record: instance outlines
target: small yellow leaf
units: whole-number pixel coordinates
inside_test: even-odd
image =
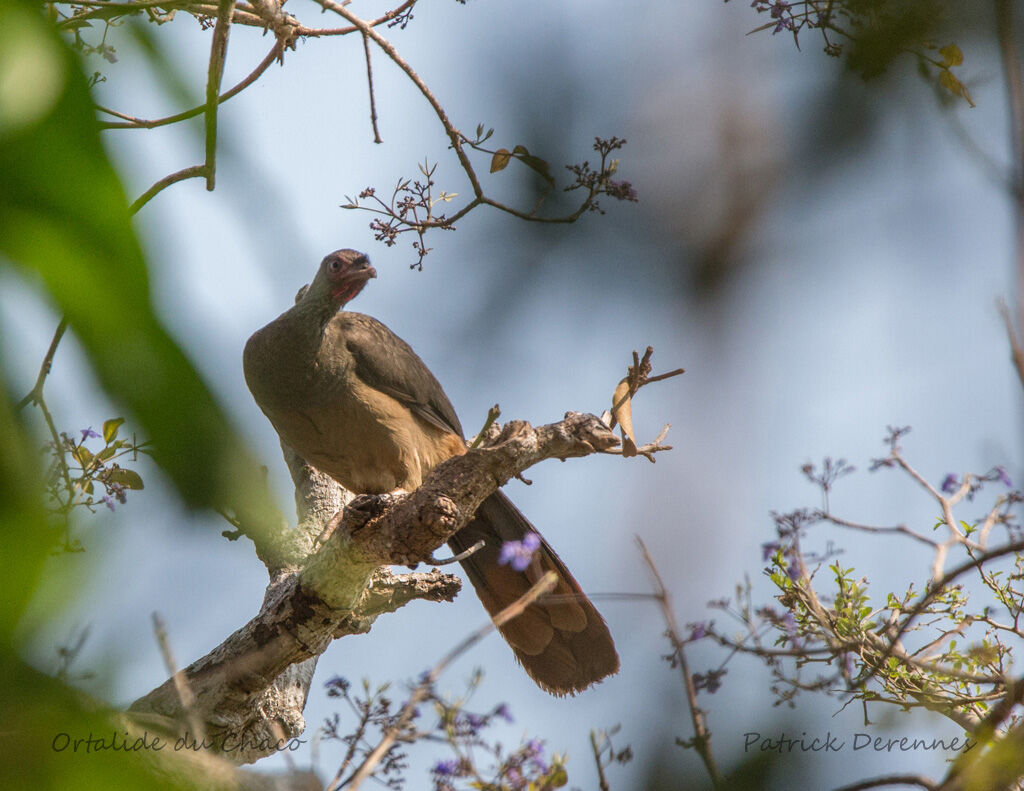
[[[499,148],[493,156],[489,171],[492,173],[500,171],[507,167],[512,155],[506,148]]]
[[[949,69],[942,69],[939,74],[939,80],[940,84],[952,93],[965,99],[972,108],[975,106],[966,87],[955,77]]]
[[[629,384],[627,379],[622,379],[614,391],[612,402],[612,417],[620,424],[623,436],[622,456],[627,457],[636,456],[636,447],[631,416],[631,401],[629,397]]]
[[[959,47],[952,43],[939,49],[939,54],[942,56],[947,67],[954,66],[960,66],[963,62],[963,54]]]
[[[114,440],[117,436],[119,427],[126,421],[123,417],[121,418],[111,419],[104,422],[102,432],[104,440],[108,444]]]

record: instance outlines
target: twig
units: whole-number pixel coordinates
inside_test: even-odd
[[[51,340],[50,344],[42,362],[37,378],[33,387],[17,405],[15,409],[19,411],[30,403],[39,404],[42,400],[44,383],[51,370],[53,359],[59,344],[68,326],[67,318],[62,316]]]
[[[501,413],[499,406],[500,405],[496,404],[489,409],[487,417],[484,424],[472,442],[469,446],[472,449],[478,447],[485,438],[487,433]]]
[[[939,548],[939,542],[918,533],[902,524],[890,527],[872,526],[853,522],[822,511],[820,514],[823,519],[834,525],[860,531],[881,534],[892,533],[904,535],[935,548]]]
[[[195,117],[204,113],[208,105],[204,103],[181,113],[154,120],[139,119],[99,105],[95,109],[112,116],[123,119],[124,123],[114,122],[107,122],[99,124],[101,129],[134,129],[141,128],[150,129],[175,123]],[[282,58],[286,43],[285,39],[279,38],[264,59],[250,74],[231,89],[220,95],[217,103],[222,103],[232,98],[257,80],[269,67],[276,60]]]
[[[448,558],[438,560],[432,556],[427,562],[432,565],[437,566],[449,565],[464,560],[474,554],[485,546],[485,541],[482,539],[477,542],[465,550]]]
[[[930,791],[934,791],[939,788],[938,784],[921,775],[911,774],[894,774],[863,781],[835,789],[835,791],[858,791],[890,785],[915,785]]]
[[[224,68],[232,15],[235,8],[236,0],[219,0],[217,17],[212,40],[206,92],[205,115],[205,173],[208,191],[212,191],[215,186],[217,124],[217,112],[219,104],[220,89]]]
[[[197,742],[201,743],[205,742],[205,728],[201,718],[197,714],[195,707],[196,699],[183,671],[178,668],[172,653],[165,625],[159,613],[154,610],[152,617],[154,632],[168,673],[172,678],[180,703]]]
[[[375,98],[371,60],[371,55],[368,36],[364,31],[362,35],[363,40],[369,93],[370,111],[370,115],[371,123],[374,135],[374,142],[378,144],[382,143],[377,123],[377,116],[375,104]]]
[[[175,183],[192,178],[198,178],[205,177],[207,169],[205,165],[197,165],[182,169],[159,180],[138,198],[129,208],[129,214],[135,214],[150,200],[163,190]]]
[[[1011,347],[1012,355],[1014,366],[1023,387],[1024,385],[1024,348],[1022,348],[1019,340],[1015,331],[1009,309],[1003,300],[998,300],[998,309],[1002,317]]]
[[[553,589],[558,577],[553,571],[549,571],[520,598],[493,617],[492,621],[469,636],[444,656],[427,674],[413,692],[409,699],[404,705],[394,723],[346,784],[354,791],[371,775],[377,765],[394,743],[399,733],[407,726],[417,705],[426,697],[428,692],[444,670],[454,661],[494,629],[498,628],[519,615],[538,598]]]
[[[694,731],[693,745],[704,764],[715,789],[724,789],[724,782],[711,751],[711,735],[707,727],[705,713],[698,705],[696,688],[686,659],[683,642],[680,637],[669,594],[650,554],[641,538],[636,536],[637,543],[654,579],[656,597],[659,601],[666,624],[669,638],[673,648],[673,654],[679,664],[684,683]]]
[[[597,742],[595,730],[590,730],[590,741],[594,757],[599,779],[599,787],[600,791],[610,791],[610,787],[607,781],[601,759],[600,751]]]

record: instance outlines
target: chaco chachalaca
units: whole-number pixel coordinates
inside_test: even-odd
[[[341,310],[377,274],[363,253],[341,249],[324,258],[315,277],[293,307],[251,336],[244,350],[244,372],[249,389],[282,438],[303,459],[354,493],[386,493],[397,489],[413,491],[437,464],[466,450],[461,424],[441,385],[408,345],[372,316]],[[461,562],[482,602],[492,616],[517,600],[546,570],[555,569],[559,579],[549,602],[542,599],[499,629],[528,673],[544,690],[559,695],[578,692],[618,670],[618,656],[606,624],[563,563],[543,539],[529,567],[521,572],[498,562],[503,542],[520,541],[535,529],[499,489],[482,502],[472,520],[448,541],[457,554],[484,540],[484,546]]]

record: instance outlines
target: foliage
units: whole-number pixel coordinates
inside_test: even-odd
[[[462,697],[451,699],[440,696],[431,685],[409,721],[402,726],[398,717],[403,705],[396,706],[388,694],[390,684],[374,688],[368,680],[363,680],[361,692],[354,692],[351,683],[338,675],[326,682],[327,694],[345,702],[357,721],[352,731],[344,734],[340,731],[342,716],[335,712],[320,730],[326,738],[341,741],[348,749],[331,788],[346,788],[357,772],[350,769],[353,762],[366,760],[376,745],[367,738],[373,730],[381,734],[401,726],[401,737],[389,749],[371,775],[391,789],[400,789],[406,786],[407,748],[419,741],[447,745],[452,757],[435,761],[430,772],[433,791],[453,791],[472,788],[484,791],[547,791],[565,786],[568,781],[564,755],[547,756],[543,741],[535,738],[522,738],[515,748],[510,749],[486,733],[494,724],[514,722],[508,704],[498,704],[485,713],[474,712],[467,707],[482,678],[482,673],[477,670]],[[599,749],[602,769],[614,761],[625,763],[632,757],[629,747],[615,752],[606,734]],[[434,716],[428,726],[426,711],[429,707]]]
[[[771,20],[750,32],[770,30],[774,34],[788,31],[799,49],[801,32],[819,31],[826,55],[838,58],[845,54],[847,67],[867,80],[883,73],[903,54],[914,58],[921,74],[973,107],[974,103],[967,87],[952,70],[962,65],[964,59],[960,47],[954,43],[939,44],[935,42],[942,20],[949,8],[947,0],[800,0],[794,3],[783,0],[755,0],[750,4],[758,13],[769,16]]]

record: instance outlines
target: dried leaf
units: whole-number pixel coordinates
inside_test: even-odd
[[[491,174],[492,173],[500,171],[506,168],[512,156],[511,152],[504,148],[500,148],[495,153],[492,158],[490,169]]]
[[[623,436],[622,456],[631,457],[637,455],[636,450],[635,436],[633,431],[631,415],[631,400],[629,396],[629,384],[628,379],[622,379],[614,391],[612,402],[612,416],[620,425]]]

